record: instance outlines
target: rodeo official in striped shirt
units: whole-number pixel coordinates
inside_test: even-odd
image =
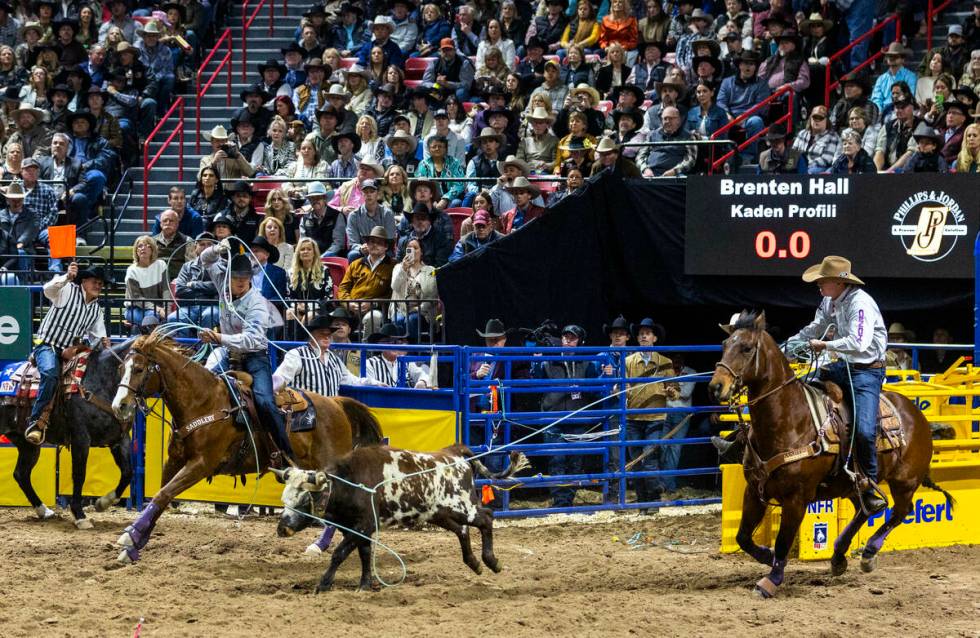
[[[53,304],[44,318],[34,342],[35,348],[32,354],[40,375],[40,386],[32,408],[25,437],[32,445],[40,445],[44,440],[44,434],[48,424],[48,407],[55,395],[63,353],[84,337],[101,339],[103,347],[109,347],[102,309],[98,303],[105,277],[102,268],[79,270],[77,263],[72,262],[64,275],[58,275],[43,286],[43,293]]]
[[[355,376],[347,368],[337,355],[329,350],[334,330],[331,317],[322,315],[316,317],[307,327],[312,336],[307,344],[289,351],[284,356],[282,362],[274,372],[273,379],[274,391],[278,392],[287,385],[324,396],[338,396],[340,384],[351,385],[381,385],[369,379]]]

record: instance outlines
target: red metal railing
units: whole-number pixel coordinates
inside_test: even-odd
[[[840,84],[840,79],[831,82],[831,72],[835,62],[847,54],[860,43],[872,37],[877,33],[883,30],[889,25],[894,23],[895,33],[895,42],[899,42],[901,38],[901,25],[899,13],[895,13],[829,57],[829,61],[825,69],[825,96],[824,105],[830,108],[831,94]],[[884,55],[884,48],[871,55],[864,61],[849,72],[849,74],[855,74],[872,64]]]
[[[275,17],[274,4],[269,0],[259,0],[250,16],[248,14],[249,0],[243,0],[242,9],[242,82],[247,81],[247,59],[248,31],[263,6],[268,5],[269,13],[269,35],[271,38],[274,34],[274,15]]]
[[[713,133],[710,139],[724,139],[724,134],[734,127],[738,126],[759,111],[778,101],[786,95],[787,113],[780,117],[757,133],[740,144],[734,149],[729,151],[718,160],[713,160],[709,168],[709,174],[713,173],[729,159],[765,135],[773,125],[785,123],[787,132],[792,132],[794,110],[795,92],[790,86],[784,86],[773,93],[764,100],[749,109]]]
[[[175,137],[179,135],[178,152],[178,180],[183,180],[184,134],[184,113],[185,101],[183,97],[178,97],[143,143],[143,228],[145,232],[148,228],[148,203],[149,177],[151,170],[161,156],[168,148]],[[159,131],[170,121],[176,110],[180,115],[175,120],[175,128],[164,141],[152,159],[149,158],[149,148],[151,142]]]
[[[934,18],[952,4],[952,0],[946,0],[937,6],[934,6],[934,0],[928,0],[926,18],[926,25],[927,29],[926,40],[926,47],[927,51],[932,49],[933,32]]]
[[[232,78],[232,37],[231,30],[226,28],[216,42],[211,51],[202,63],[196,74],[196,152],[201,153],[201,121],[202,99],[218,77],[223,69],[227,69],[227,106],[232,107],[232,94],[231,90]],[[218,64],[207,82],[202,84],[202,76],[206,68],[224,43],[227,47],[227,52]]]

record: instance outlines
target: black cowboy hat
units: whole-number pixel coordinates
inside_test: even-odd
[[[969,106],[975,106],[980,100],[980,99],[974,89],[966,85],[962,85],[952,91],[952,93],[958,100],[961,96],[967,98],[969,101]]]
[[[95,85],[90,86],[83,92],[86,96],[95,94],[102,96],[103,100],[109,100],[109,92]]]
[[[745,62],[754,64],[757,66],[761,65],[762,59],[759,53],[751,49],[740,52],[742,53],[735,57],[735,62],[740,63]]]
[[[912,136],[917,142],[921,139],[928,139],[939,145],[943,139],[943,135],[923,121],[919,123],[919,124],[914,131]]]
[[[666,42],[658,41],[650,41],[648,42],[641,42],[638,46],[638,55],[641,59],[645,54],[645,50],[649,47],[655,47],[660,51],[661,57],[666,55],[668,50]]]
[[[56,35],[62,26],[68,26],[73,30],[73,34],[77,35],[79,28],[79,23],[76,19],[64,17],[60,17],[52,21],[52,32]]]
[[[485,329],[482,333],[479,329],[476,329],[476,333],[481,337],[486,338],[495,338],[505,336],[509,333],[503,322],[500,319],[492,318],[487,321]]]
[[[706,62],[710,64],[714,70],[714,75],[722,74],[723,68],[721,60],[716,57],[710,56],[695,56],[692,61],[692,69],[696,70],[699,64],[703,62]]]
[[[513,110],[508,108],[492,108],[484,111],[484,122],[489,124],[491,116],[498,115],[502,115],[507,118],[509,128],[512,125],[515,117]]]
[[[798,51],[802,48],[802,37],[794,30],[788,30],[773,38],[777,45],[784,41],[792,41]]]
[[[166,13],[171,9],[176,9],[180,15],[180,20],[182,24],[187,22],[187,10],[185,6],[177,2],[168,2],[161,5],[161,10]]]
[[[69,103],[73,99],[75,92],[69,87],[65,84],[60,83],[55,85],[47,91],[46,95],[49,102],[53,101],[52,97],[54,93],[61,92],[67,94]]]
[[[313,5],[305,12],[302,15],[303,18],[310,18],[315,15],[320,15],[325,17],[328,15],[325,9],[325,4],[318,3]]]
[[[2,95],[3,96],[3,100],[20,103],[20,93],[21,87],[18,85],[10,85],[5,88]]]
[[[647,317],[643,319],[637,324],[632,324],[630,328],[631,334],[637,339],[640,328],[651,328],[657,338],[658,342],[664,340],[666,336],[665,328],[660,324],[656,323],[652,318]]]
[[[307,53],[297,42],[291,41],[287,46],[280,49],[281,54],[284,56],[288,53],[293,52],[299,53],[305,58]]]
[[[625,117],[632,120],[635,125],[635,130],[642,128],[644,121],[644,113],[638,109],[626,111],[616,109],[612,112],[612,116],[615,127],[618,129],[619,120]]]
[[[278,248],[270,243],[266,237],[259,235],[257,235],[249,245],[253,248],[257,247],[262,249],[269,253],[268,263],[273,263],[278,262],[280,255]]]
[[[609,324],[603,324],[602,332],[608,336],[613,330],[620,329],[629,332],[629,324],[625,318],[621,314]]]
[[[970,106],[958,100],[949,100],[944,105],[944,115],[954,110],[959,112],[965,117],[969,119],[971,117]]]
[[[269,58],[264,63],[260,63],[257,67],[259,75],[264,74],[265,70],[272,68],[277,69],[282,77],[288,72],[285,66],[281,61],[274,58]]]
[[[231,230],[232,234],[236,233],[237,225],[234,219],[229,216],[222,213],[220,213],[212,218],[208,224],[207,228],[208,232],[214,233],[213,232],[216,225],[221,224],[228,226]]]
[[[318,314],[306,327],[309,332],[314,332],[317,330],[325,330],[333,332],[332,324],[332,320],[328,315]]]
[[[55,77],[53,81],[54,84],[68,84],[68,80],[70,76],[75,75],[81,79],[81,90],[85,92],[92,83],[91,77],[80,67],[74,67],[70,69],[62,69]],[[125,77],[125,71],[120,71],[116,68],[115,72],[121,72]],[[111,72],[105,76],[111,75]]]
[[[548,50],[548,46],[546,42],[541,38],[536,35],[530,38],[526,43],[525,50],[529,50],[532,48],[540,48],[546,51]]]
[[[339,14],[347,13],[348,12],[357,14],[359,16],[364,16],[364,9],[356,3],[350,2],[343,2],[339,10]]]
[[[317,122],[323,115],[331,115],[337,119],[338,123],[342,121],[343,118],[339,110],[332,104],[326,103],[324,107],[315,111],[315,115]]]
[[[84,279],[93,278],[98,279],[104,282],[107,280],[105,270],[102,266],[88,267],[78,270],[75,280],[77,283],[81,283]]]
[[[389,322],[381,326],[380,330],[369,335],[365,342],[370,343],[390,343],[396,340],[404,340],[408,338],[407,332],[403,333],[400,330],[395,324]]]
[[[782,24],[784,28],[788,28],[793,26],[793,23],[788,20],[782,14],[776,13],[768,16],[761,21],[762,27],[768,27],[769,24],[774,23]]]
[[[89,124],[90,131],[94,131],[97,123],[94,114],[87,110],[85,110],[66,114],[66,124],[70,127],[72,127],[75,120],[80,119],[85,119]]]
[[[243,123],[250,124],[254,127],[257,123],[257,116],[253,115],[249,110],[244,109],[234,116],[231,121],[232,129]]]
[[[273,96],[269,93],[258,83],[250,85],[241,91],[240,98],[242,102],[246,102],[247,95],[258,95],[262,97],[263,103],[268,102]]]
[[[231,194],[242,192],[246,192],[253,195],[253,190],[249,182],[242,180],[236,180],[224,189],[226,193]]]
[[[775,124],[770,126],[765,136],[765,140],[769,142],[781,139],[786,139],[788,135],[786,128],[780,124]]]
[[[312,57],[303,64],[303,69],[307,71],[311,69],[318,68],[324,71],[325,75],[329,77],[332,73],[332,67],[324,62],[320,57]]]
[[[244,254],[236,254],[231,259],[230,266],[228,271],[231,277],[247,277],[251,278],[253,275],[253,267],[252,262],[249,256]]]
[[[333,320],[339,320],[347,322],[351,329],[356,329],[359,323],[358,318],[351,314],[345,306],[337,306],[326,315]]]
[[[637,105],[641,105],[646,98],[642,89],[634,84],[624,84],[615,88],[610,95],[610,100],[613,104],[617,104],[620,96],[622,92],[632,93],[636,100]]]
[[[483,99],[487,100],[491,97],[497,95],[502,96],[505,101],[509,101],[511,97],[510,93],[502,82],[493,81],[486,84],[482,94]]]
[[[870,78],[866,72],[861,71],[856,73],[848,73],[840,81],[841,85],[852,84],[860,87],[864,95],[867,95],[870,91]]]
[[[385,83],[372,87],[372,94],[377,95],[383,93],[393,96],[397,94],[397,90],[394,84],[389,83]]]
[[[353,145],[353,152],[355,153],[359,152],[361,145],[361,141],[360,136],[352,132],[346,132],[331,137],[330,141],[331,145],[335,152],[339,157],[340,153],[338,149],[338,142],[342,139],[349,139]]]

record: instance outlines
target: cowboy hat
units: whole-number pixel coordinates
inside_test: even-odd
[[[89,267],[81,269],[76,273],[75,281],[79,283],[86,279],[93,278],[102,281],[106,281],[106,273],[104,267],[100,266],[93,268]]]
[[[377,225],[372,228],[370,232],[367,236],[369,238],[375,238],[382,239],[386,241],[391,241],[391,238],[384,227],[385,226]]]
[[[973,106],[980,102],[980,96],[978,96],[974,89],[964,84],[953,90],[953,95],[961,102],[969,106]],[[966,97],[967,101],[965,102],[960,98]]]
[[[735,57],[735,62],[740,63],[744,62],[754,64],[757,66],[763,61],[759,53],[750,49],[741,52],[741,54]]]
[[[671,88],[678,92],[678,100],[683,99],[687,89],[687,85],[673,81],[656,82],[655,86],[658,93],[662,93],[664,88]]]
[[[734,330],[734,326],[737,324],[738,320],[741,315],[741,312],[735,312],[731,317],[728,324],[718,324],[719,328],[727,334],[731,334]]]
[[[376,178],[382,178],[384,175],[385,169],[379,164],[367,158],[365,158],[360,160],[358,164],[358,168],[363,167],[369,168],[371,170],[375,173]]]
[[[349,77],[353,75],[368,79],[372,78],[370,72],[365,68],[356,63],[349,67],[343,70],[344,74]],[[387,84],[382,87],[391,87],[392,90],[388,92],[393,94],[394,90],[393,85]]]
[[[350,100],[351,94],[342,84],[332,84],[327,91],[322,94],[328,98],[335,97],[343,99],[345,102]]]
[[[608,336],[613,330],[620,329],[629,332],[629,325],[626,319],[621,314],[609,324],[603,324],[602,331]]]
[[[213,127],[210,133],[206,132],[202,134],[206,141],[211,141],[212,139],[219,140],[225,140],[229,139],[229,135],[227,131],[223,125],[217,125]]]
[[[215,226],[220,224],[227,226],[231,229],[232,234],[236,233],[237,225],[234,219],[224,213],[220,213],[209,221],[207,228],[209,232],[213,233]]]
[[[237,254],[232,257],[228,271],[231,277],[246,277],[251,278],[253,275],[253,267],[252,262],[249,256],[244,254]]]
[[[773,23],[779,24],[786,28],[791,27],[793,24],[785,17],[781,13],[776,13],[768,16],[761,21],[762,26],[768,28],[769,25]]]
[[[414,219],[416,215],[422,214],[430,219],[430,220],[436,217],[437,213],[437,209],[432,208],[428,205],[421,202],[417,202],[408,214],[408,218]]]
[[[75,94],[73,90],[65,84],[61,83],[57,83],[45,93],[49,102],[53,101],[53,95],[58,92],[65,93],[68,97],[68,101],[72,100]],[[103,93],[102,89],[97,89],[98,93]]]
[[[945,103],[943,113],[945,115],[952,111],[958,111],[965,117],[970,117],[970,105],[958,100],[950,100]]]
[[[643,120],[644,116],[642,112],[633,108],[632,110],[613,110],[612,115],[614,126],[618,129],[619,121],[624,117],[631,119],[634,123],[634,131],[642,128],[644,122]]]
[[[503,146],[505,143],[505,136],[498,134],[492,127],[484,127],[475,141],[481,142],[485,139],[492,139],[497,141],[499,145]]]
[[[524,176],[518,176],[510,186],[506,187],[507,191],[512,193],[519,190],[524,190],[529,191],[532,195],[532,197],[536,197],[540,194],[540,190],[536,185],[532,183]]]
[[[288,72],[284,64],[279,60],[273,58],[269,58],[264,63],[260,63],[257,67],[259,74],[264,74],[265,71],[269,69],[276,69],[282,77]]]
[[[386,141],[386,145],[391,148],[393,143],[397,141],[405,141],[409,146],[409,153],[410,155],[414,153],[418,144],[418,140],[412,135],[400,129],[389,135]]]
[[[253,194],[253,190],[249,182],[242,180],[237,180],[225,187],[225,192],[230,194],[239,193],[244,193]]]
[[[786,128],[780,124],[774,124],[769,127],[764,139],[768,142],[777,140],[786,139],[788,135]]]
[[[722,73],[723,69],[722,62],[717,57],[711,56],[695,56],[692,61],[692,68],[697,69],[698,65],[705,61],[710,64],[714,70],[714,75]]]
[[[302,14],[302,17],[309,18],[315,15],[326,17],[327,13],[325,9],[325,5],[321,3],[318,3],[311,6],[307,11]]]
[[[808,36],[811,28],[815,26],[822,26],[825,31],[829,31],[833,25],[833,21],[825,18],[816,12],[812,12],[809,17],[800,23],[800,31]]]
[[[385,94],[392,96],[396,95],[397,91],[396,87],[390,83],[386,83],[381,85],[380,85],[373,88],[372,91],[374,95]]]
[[[120,42],[116,46],[116,52],[118,56],[124,53],[129,53],[135,56],[139,56],[139,50],[131,44],[125,40]]]
[[[842,280],[848,283],[852,283],[860,285],[864,285],[863,281],[854,275],[851,271],[851,262],[847,259],[843,257],[830,255],[824,258],[821,263],[812,266],[807,269],[802,276],[803,281],[807,283],[812,283],[824,279]]]
[[[52,30],[56,35],[62,26],[67,26],[71,28],[74,34],[77,34],[79,30],[79,22],[75,19],[64,17],[59,17],[52,22]]]
[[[274,97],[269,93],[258,83],[254,83],[242,90],[240,94],[240,99],[242,102],[246,102],[249,95],[257,95],[262,98],[263,104]]]
[[[695,40],[691,43],[691,52],[696,51],[698,46],[705,46],[709,48],[711,57],[720,57],[721,51],[720,43],[715,39],[707,37],[703,37]]]
[[[358,318],[353,315],[343,306],[337,306],[326,315],[333,320],[338,320],[345,321],[353,331],[358,326],[359,322]]]
[[[715,20],[711,14],[704,12],[701,8],[697,8],[689,15],[688,21],[702,20],[709,23],[713,22]]]
[[[586,144],[586,138],[573,138],[565,144],[559,146],[559,150],[568,152],[579,151],[585,152],[593,150],[594,147]]]
[[[140,33],[144,35],[154,35],[158,36],[163,35],[163,31],[156,20],[150,20],[140,29]]]
[[[665,56],[668,51],[666,42],[661,41],[650,41],[639,43],[637,48],[638,52],[638,56],[642,59],[645,54],[646,49],[651,46],[659,50],[661,57]]]
[[[634,338],[638,337],[639,329],[646,328],[652,329],[658,341],[664,340],[666,336],[665,328],[660,324],[656,323],[652,318],[647,317],[643,319],[637,324],[631,324],[630,331]]]
[[[590,85],[585,83],[581,83],[569,91],[569,94],[573,96],[584,93],[589,96],[594,107],[601,99],[600,94],[595,88]]]
[[[497,338],[508,335],[508,331],[503,323],[500,319],[492,318],[487,321],[485,330],[481,332],[478,328],[474,331],[481,337],[486,338]]]
[[[773,39],[777,44],[781,44],[784,41],[791,41],[798,50],[802,47],[802,37],[794,30],[790,29],[774,37]]]
[[[342,139],[347,139],[351,141],[353,146],[353,153],[359,152],[361,145],[361,141],[359,136],[352,132],[341,133],[331,137],[330,142],[334,151],[338,156],[341,154],[338,148],[338,142]]]
[[[330,67],[323,62],[321,58],[315,57],[311,58],[303,64],[303,69],[307,71],[316,68],[320,69],[326,72]]]
[[[259,248],[265,251],[269,254],[268,263],[273,264],[279,260],[280,254],[278,248],[270,243],[266,237],[259,235],[257,235],[250,244],[250,248]]]
[[[407,332],[403,333],[395,324],[388,322],[381,326],[380,330],[371,334],[366,340],[367,343],[391,343],[399,341],[407,340],[408,336]]]
[[[44,36],[44,27],[38,22],[34,21],[25,23],[19,30],[19,39],[23,41],[27,38],[25,38],[26,32],[32,30],[37,32],[39,38]]]
[[[530,174],[531,168],[527,163],[513,155],[509,155],[505,160],[498,160],[497,165],[498,171],[502,176],[504,173],[504,169],[508,166],[514,166],[519,169],[522,175],[526,176]]]
[[[620,150],[620,146],[610,137],[604,136],[597,145],[594,150],[598,153],[604,153],[618,151]]]
[[[396,27],[392,17],[384,15],[377,15],[371,24],[372,30],[381,27],[387,28],[389,31],[389,35],[394,32]]]
[[[306,193],[307,198],[312,197],[326,197],[328,194],[326,187],[322,182],[316,181],[307,184]]]
[[[554,123],[555,117],[548,112],[548,110],[541,106],[536,106],[530,114],[526,116],[526,120],[546,121],[550,124]]]
[[[85,119],[89,124],[89,130],[93,131],[97,124],[96,116],[89,111],[83,111],[69,112],[66,117],[66,124],[70,127],[72,127],[75,121],[79,119]]]
[[[908,57],[911,51],[905,47],[901,42],[891,42],[884,52],[884,56],[889,57],[895,56]]]
[[[352,2],[343,2],[339,11],[340,14],[347,13],[354,13],[360,16],[364,15],[364,9],[357,4]]]
[[[629,93],[633,95],[638,106],[641,105],[646,98],[642,89],[636,85],[632,84],[624,84],[615,88],[610,95],[610,101],[614,104],[618,104],[620,95],[624,92]]]
[[[281,54],[285,56],[289,53],[298,53],[305,57],[307,52],[295,41],[291,41],[287,46],[280,49]]]
[[[4,195],[9,199],[23,199],[26,197],[26,193],[21,182],[18,180],[12,182],[9,186],[4,189]]]
[[[45,111],[35,108],[32,104],[25,102],[21,102],[18,108],[12,112],[12,117],[16,119],[21,113],[26,112],[30,113],[38,122],[42,121],[45,115]]]
[[[411,198],[415,200],[418,187],[423,186],[429,187],[433,195],[433,200],[437,201],[442,198],[442,192],[438,183],[424,178],[417,178],[412,180],[409,185],[409,190]]]
[[[318,314],[306,327],[309,332],[314,332],[318,330],[325,330],[332,333],[334,329],[332,326],[332,320],[328,315]]]
[[[914,337],[914,332],[905,328],[903,324],[899,322],[894,322],[889,325],[887,333],[888,337],[894,336],[901,336],[906,339],[910,339]]]
[[[942,135],[935,129],[931,127],[924,121],[919,123],[919,124],[914,131],[912,136],[917,142],[921,139],[930,139],[938,145],[942,139]]]

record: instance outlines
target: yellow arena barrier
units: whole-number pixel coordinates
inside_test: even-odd
[[[108,448],[98,448],[92,447],[89,452],[88,461],[86,465],[86,479],[81,493],[85,496],[100,497],[115,489],[119,481],[121,474]],[[58,447],[58,493],[62,495],[71,495],[73,490],[72,481],[72,461],[70,448]],[[131,491],[127,488],[119,498],[128,498]]]
[[[38,495],[45,504],[53,508],[55,502],[57,463],[55,447],[45,445],[41,450],[38,462],[32,472],[32,483]],[[29,506],[30,504],[13,478],[13,472],[17,457],[17,449],[11,445],[2,445],[0,449],[0,506]]]

